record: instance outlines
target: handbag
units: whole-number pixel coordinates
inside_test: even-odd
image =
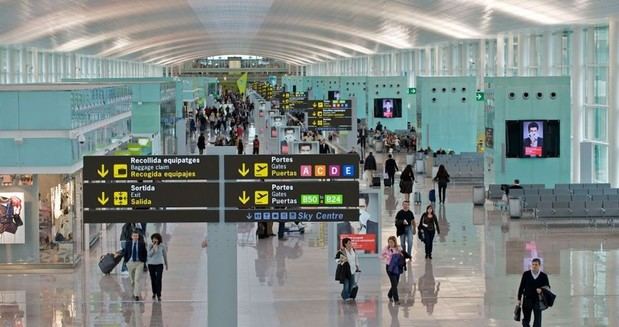
[[[424,242],[425,244],[425,232],[423,228],[418,228],[417,235],[420,241]]]
[[[24,224],[22,219],[21,218],[19,214],[14,214],[13,218],[14,222],[17,226],[22,226]]]
[[[6,223],[2,224],[4,227],[4,231],[13,234],[15,234],[18,228],[18,226],[13,222],[9,222],[11,223]]]
[[[521,306],[518,304],[516,304],[514,311],[514,320],[516,321],[520,321],[521,319]]]

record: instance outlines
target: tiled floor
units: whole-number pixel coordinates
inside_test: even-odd
[[[361,277],[359,298],[356,304],[344,304],[339,299],[340,285],[333,280],[333,272],[328,270],[327,225],[311,224],[304,235],[291,235],[285,242],[276,239],[256,240],[254,226],[238,225],[238,326],[517,326],[512,317],[517,284],[531,257],[540,256],[544,261],[544,268],[558,297],[555,307],[544,312],[544,326],[619,326],[619,233],[609,227],[567,226],[544,228],[532,219],[510,220],[487,204],[486,209],[472,207],[470,186],[455,185],[448,188],[448,203],[439,211],[442,233],[436,240],[434,260],[426,261],[416,239],[413,260],[400,282],[401,306],[392,306],[387,301],[388,279],[383,275]],[[54,272],[24,275],[0,275],[0,324],[6,326],[207,326],[207,301],[218,301],[207,297],[207,250],[200,248],[206,233],[206,224],[149,224],[148,232],[162,232],[169,247],[170,270],[163,273],[163,303],[152,303],[148,278],[143,280],[145,302],[135,303],[130,299],[128,280],[115,273],[104,277],[97,267],[98,256],[120,246],[117,241],[120,225],[108,230],[107,241],[98,244],[73,273]],[[401,195],[386,189],[383,238],[394,233],[393,217],[400,204]]]

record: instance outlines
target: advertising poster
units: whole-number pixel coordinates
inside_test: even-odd
[[[342,222],[337,225],[337,229],[338,249],[341,245],[341,241],[345,238],[350,238],[357,253],[373,254],[378,253],[378,221],[379,217],[378,206],[378,193],[359,193],[359,220],[355,222]]]
[[[18,192],[0,192],[0,244],[25,244],[25,230],[24,225],[25,221],[24,198],[24,193]]]
[[[541,157],[543,153],[543,148],[544,126],[542,121],[524,121],[522,125],[523,133],[523,153],[525,157]]]

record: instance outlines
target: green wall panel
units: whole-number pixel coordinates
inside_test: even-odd
[[[19,104],[18,93],[12,92],[0,92],[0,130],[14,130],[19,128]]]
[[[454,151],[458,153],[465,152],[476,152],[478,137],[483,131],[483,102],[475,101],[476,85],[476,77],[417,77],[417,98],[421,116],[422,140],[421,144],[424,148],[429,145],[433,149],[441,148]]]
[[[132,133],[159,133],[161,121],[160,102],[142,102],[141,105],[133,101],[132,110],[132,122],[131,127]]]
[[[486,78],[486,124],[494,130],[494,146],[486,149],[485,155],[486,169],[485,184],[507,184],[517,178],[523,183],[539,183],[551,188],[554,184],[571,182],[571,118],[570,95],[570,77],[506,77],[502,78]],[[504,152],[506,139],[505,120],[560,120],[560,158],[504,158]],[[549,98],[552,92],[557,93],[554,99]],[[529,93],[528,100],[522,96],[525,92]],[[537,92],[542,92],[542,99],[537,98]],[[510,93],[514,93],[513,99],[509,98]]]

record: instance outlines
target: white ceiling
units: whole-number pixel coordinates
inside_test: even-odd
[[[136,60],[165,65],[175,64],[201,57],[231,54],[255,55],[274,58],[293,64],[303,64],[422,46],[440,41],[492,37],[498,33],[526,28],[541,29],[556,26],[566,26],[577,23],[603,23],[606,17],[619,14],[619,0],[121,0],[0,0],[0,44],[22,45],[108,57]]]

